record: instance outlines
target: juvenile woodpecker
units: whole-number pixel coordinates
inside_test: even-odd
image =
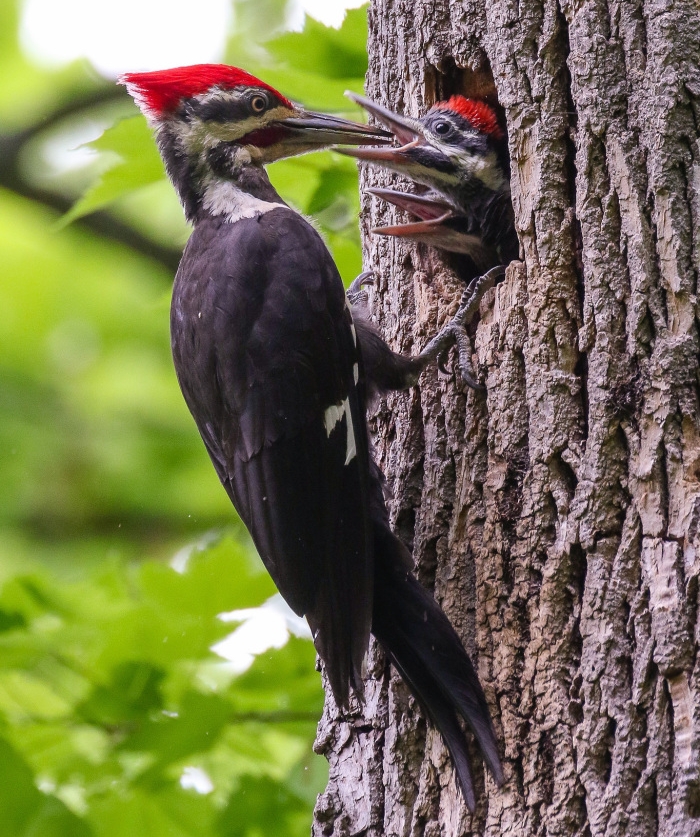
[[[429,187],[431,191],[424,195],[414,195],[392,190],[368,190],[417,216],[422,220],[410,224],[376,228],[372,232],[387,235],[410,237],[449,251],[471,256],[477,273],[518,258],[519,249],[510,194],[509,157],[504,135],[493,109],[486,103],[456,95],[437,103],[420,120],[400,116],[364,97],[349,93],[349,97],[359,104],[393,132],[401,146],[392,148],[337,149],[342,153],[389,168]]]
[[[409,552],[390,529],[380,471],[371,458],[366,423],[365,346],[361,344],[336,266],[320,237],[302,216],[285,204],[268,181],[264,163],[337,143],[383,142],[389,138],[385,132],[301,109],[268,85],[241,70],[222,65],[201,65],[159,72],[127,74],[121,79],[152,125],[167,171],[194,228],[176,275],[171,312],[172,351],[180,387],[220,479],[279,590],[295,613],[306,616],[337,703],[347,705],[350,686],[362,698],[361,666],[372,632],[440,731],[451,754],[467,806],[474,808],[474,796],[466,744],[457,716],[468,721],[497,783],[503,782],[497,744],[484,695],[471,662],[443,611],[412,575]],[[448,343],[459,339],[460,317],[419,358],[399,360],[395,377],[387,373],[388,385],[403,385]],[[365,328],[370,343],[378,337]]]

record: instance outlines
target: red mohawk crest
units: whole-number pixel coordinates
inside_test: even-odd
[[[213,87],[231,89],[241,86],[249,86],[260,87],[274,94],[282,104],[292,107],[292,103],[273,88],[243,70],[231,66],[219,64],[201,64],[166,70],[124,74],[117,80],[124,85],[142,110],[152,116],[161,117],[175,110],[182,100],[201,94]]]
[[[503,132],[498,123],[495,111],[485,102],[466,98],[460,95],[454,95],[449,100],[436,103],[432,108],[439,110],[449,110],[458,114],[468,121],[476,130],[497,139],[503,138]]]

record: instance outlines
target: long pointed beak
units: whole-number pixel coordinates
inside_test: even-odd
[[[402,145],[398,148],[337,148],[333,150],[341,154],[371,163],[376,163],[406,174],[410,177],[415,176],[417,169],[432,169],[429,160],[421,159],[421,155],[428,151],[431,158],[436,156],[442,160],[445,156],[429,142],[424,129],[419,120],[397,114],[365,97],[346,91],[345,95],[389,128],[396,138]]]
[[[300,111],[298,115],[281,120],[277,124],[284,127],[286,131],[285,142],[297,143],[301,145],[307,145],[311,144],[321,146],[340,144],[362,145],[367,143],[384,144],[390,144],[393,139],[392,134],[384,130],[326,114],[314,112]]]
[[[399,142],[406,144],[424,137],[423,129],[418,121],[394,113],[366,97],[356,94],[351,91],[346,91],[345,96],[362,107],[390,130]]]
[[[356,149],[334,149],[341,153],[365,161],[403,170],[411,166],[413,162],[411,152],[421,146],[426,145],[424,130],[420,123],[416,120],[400,116],[367,98],[346,90],[346,96],[366,110],[389,129],[401,145],[400,147],[384,148],[365,147]]]
[[[380,188],[369,188],[365,191],[417,216],[425,221],[429,221],[451,217],[457,217],[459,214],[453,204],[434,193],[427,195],[422,195],[400,192],[396,190]]]
[[[467,220],[451,203],[433,195],[416,195],[385,189],[367,189],[367,191],[419,217],[420,221],[403,224],[371,228],[373,234],[411,239],[446,251],[468,255],[474,262],[478,269],[486,269],[494,263],[494,255],[483,243],[479,236],[466,231]]]
[[[399,238],[407,238],[449,252],[467,255],[472,259],[479,270],[484,270],[493,265],[494,255],[484,246],[480,237],[460,231],[444,225],[444,219],[437,219],[430,221],[420,221],[406,224],[373,228],[369,231],[374,234]]]

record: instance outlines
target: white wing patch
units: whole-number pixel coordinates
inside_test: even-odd
[[[356,457],[357,451],[353,424],[348,399],[344,402],[346,405],[347,427],[346,456],[344,464],[347,465]]]
[[[346,404],[349,404],[348,398],[339,405],[331,405],[325,410],[324,419],[327,436],[330,436],[330,434],[343,416]]]
[[[345,415],[346,421],[347,432],[346,447],[346,458],[344,464],[347,465],[354,459],[357,453],[356,443],[350,406],[348,397],[341,404],[329,406],[325,411],[324,416],[324,422],[327,435],[328,437]]]

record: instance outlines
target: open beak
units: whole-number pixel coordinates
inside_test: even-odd
[[[467,218],[457,211],[452,204],[436,195],[415,195],[387,189],[373,188],[366,190],[371,194],[384,200],[418,217],[420,221],[405,224],[372,228],[370,232],[380,235],[408,238],[446,251],[469,255],[479,269],[486,269],[493,264],[494,256],[483,244],[480,237],[467,232]]]
[[[460,216],[452,203],[433,193],[426,195],[420,195],[401,192],[392,189],[376,188],[367,188],[367,192],[419,217],[426,222],[440,221]]]
[[[359,145],[371,143],[385,145],[390,144],[393,140],[393,135],[388,131],[325,114],[300,110],[297,115],[281,120],[277,124],[285,129],[285,142],[303,145],[313,145],[324,146],[340,144]]]
[[[413,166],[415,161],[411,152],[421,147],[429,145],[425,138],[424,130],[419,121],[398,115],[367,98],[346,90],[346,96],[366,110],[390,130],[401,146],[390,148],[379,148],[335,149],[340,153],[348,155],[364,161],[378,163],[385,166],[403,171]]]

